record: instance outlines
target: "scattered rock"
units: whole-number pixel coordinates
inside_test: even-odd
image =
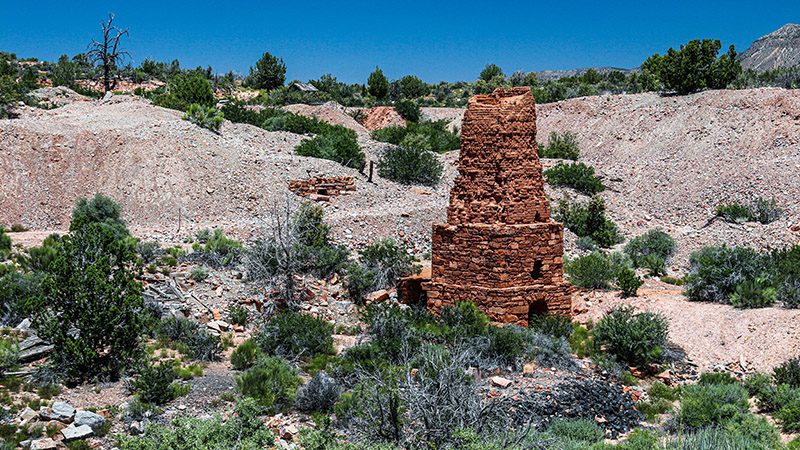
[[[64,440],[68,442],[79,439],[83,439],[92,436],[93,432],[92,428],[87,425],[76,426],[73,424],[61,430]]]
[[[494,386],[499,387],[504,389],[510,386],[513,382],[512,380],[499,376],[493,376],[489,378],[489,383],[493,385]]]
[[[58,448],[57,443],[53,439],[49,438],[39,439],[35,440],[30,443],[30,450],[53,450]]]
[[[76,413],[74,419],[74,425],[79,426],[86,425],[93,429],[92,430],[96,431],[100,428],[105,424],[105,418],[98,414],[89,411],[81,410]]]
[[[66,422],[70,420],[75,416],[76,410],[73,406],[68,403],[60,401],[56,401],[51,408],[52,414],[58,417],[60,421]]]

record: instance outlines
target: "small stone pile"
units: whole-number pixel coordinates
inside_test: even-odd
[[[67,442],[91,437],[106,424],[106,417],[100,414],[85,410],[78,410],[68,403],[61,401],[56,401],[50,407],[42,406],[38,412],[28,407],[21,411],[17,418],[17,426],[21,428],[31,428],[35,426],[45,425],[49,428],[55,428],[60,430],[60,441]],[[59,442],[51,437],[22,442],[23,447],[28,447],[32,449],[47,450],[59,448]]]
[[[329,201],[333,197],[348,193],[356,190],[354,179],[348,176],[340,176],[338,177],[315,177],[303,180],[292,180],[288,181],[288,189],[299,196],[306,197],[314,201]]]

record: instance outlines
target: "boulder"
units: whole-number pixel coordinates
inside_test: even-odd
[[[79,426],[86,425],[93,429],[92,430],[96,431],[100,428],[105,424],[105,418],[100,415],[90,411],[81,410],[76,413],[74,419],[74,425]]]
[[[76,426],[73,424],[61,430],[63,436],[65,441],[69,442],[70,441],[87,438],[93,435],[93,429],[87,425]]]
[[[58,448],[57,443],[53,439],[49,438],[40,439],[34,440],[30,443],[30,450],[53,450]]]
[[[60,401],[56,401],[51,407],[51,411],[59,420],[64,421],[68,421],[72,419],[76,412],[76,410],[73,406],[68,403]]]

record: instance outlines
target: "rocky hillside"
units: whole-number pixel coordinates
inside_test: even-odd
[[[741,54],[741,63],[743,68],[762,71],[784,67],[792,67],[800,64],[800,24],[787,24],[782,27],[756,40],[749,49]]]
[[[19,119],[0,121],[0,173],[6,174],[0,187],[0,224],[21,223],[36,230],[64,229],[75,198],[100,191],[120,200],[135,231],[176,237],[180,222],[183,234],[202,226],[222,226],[245,238],[260,226],[271,204],[288,194],[287,180],[330,175],[349,175],[355,177],[357,192],[335,198],[326,208],[336,238],[355,246],[380,236],[399,237],[422,253],[429,249],[431,224],[444,218],[450,184],[456,172],[457,151],[444,155],[445,181],[436,189],[404,186],[378,178],[371,184],[359,172],[329,161],[295,156],[291,150],[304,136],[226,122],[218,135],[181,120],[180,114],[130,96],[116,96],[106,101],[78,101],[54,110],[25,109]],[[595,167],[609,188],[604,194],[612,217],[629,237],[660,226],[676,237],[680,244],[679,267],[691,251],[703,245],[727,243],[768,248],[800,241],[800,123],[800,91],[776,89],[709,91],[682,97],[664,97],[654,94],[587,97],[538,106],[539,142],[546,142],[551,131],[575,131],[582,148],[582,160]],[[713,219],[715,206],[724,201],[745,200],[754,195],[774,197],[787,214],[772,224],[730,224]],[[298,112],[344,123],[352,118],[329,105],[293,107]],[[424,117],[460,123],[463,109],[423,108]],[[373,160],[384,144],[372,141],[360,125],[360,142]],[[555,199],[572,193],[566,189],[548,189]]]

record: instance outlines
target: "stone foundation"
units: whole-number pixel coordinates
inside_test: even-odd
[[[316,177],[304,180],[290,180],[288,183],[288,189],[298,195],[309,198],[316,201],[327,201],[331,198],[342,194],[348,192],[356,190],[355,184],[353,178],[348,176],[341,177]]]

